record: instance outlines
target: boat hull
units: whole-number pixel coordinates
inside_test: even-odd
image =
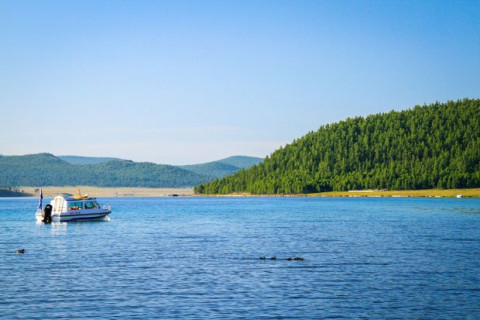
[[[108,210],[107,211],[103,211],[87,213],[68,213],[54,214],[52,217],[53,221],[58,222],[69,222],[78,221],[93,220],[97,220],[102,219],[112,212]]]
[[[43,222],[44,220],[45,215],[44,214],[42,210],[41,209],[37,209],[35,216],[36,216],[36,220],[39,222]]]

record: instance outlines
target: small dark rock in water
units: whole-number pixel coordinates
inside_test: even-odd
[[[298,261],[302,261],[305,259],[301,257],[294,257],[296,258],[288,257],[283,260],[291,261],[293,260]],[[271,257],[267,257],[263,256],[258,258],[261,260],[277,260],[277,257],[275,256]]]
[[[25,253],[25,249],[19,249],[15,251],[17,254],[21,254]]]

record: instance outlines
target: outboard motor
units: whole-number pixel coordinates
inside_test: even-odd
[[[44,218],[43,222],[46,223],[51,223],[52,221],[52,205],[48,204],[47,204],[44,209]]]

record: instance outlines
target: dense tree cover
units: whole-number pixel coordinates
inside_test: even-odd
[[[25,186],[53,186],[84,185],[106,187],[181,187],[192,186],[239,171],[239,167],[223,163],[226,159],[204,164],[181,167],[166,165],[160,165],[152,163],[138,163],[133,161],[104,158],[67,156],[66,161],[47,153],[21,156],[0,156],[0,187]],[[242,161],[247,161],[249,157],[245,157]]]
[[[352,118],[336,123],[323,126],[273,153],[261,163],[247,170],[240,171],[233,175],[197,186],[194,192],[209,194],[223,194],[237,192],[246,192],[254,194],[280,194],[321,192],[334,190],[339,191],[355,189],[393,189],[397,190],[439,188],[467,188],[480,186],[480,100],[465,99],[454,102],[436,103],[399,112],[393,111],[388,113]]]

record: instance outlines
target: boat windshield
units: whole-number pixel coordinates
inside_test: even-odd
[[[97,203],[94,201],[86,201],[85,204],[85,209],[98,209],[99,207],[98,203]]]
[[[83,209],[83,205],[81,201],[77,201],[79,202],[69,202],[68,205],[68,210],[81,210]]]

